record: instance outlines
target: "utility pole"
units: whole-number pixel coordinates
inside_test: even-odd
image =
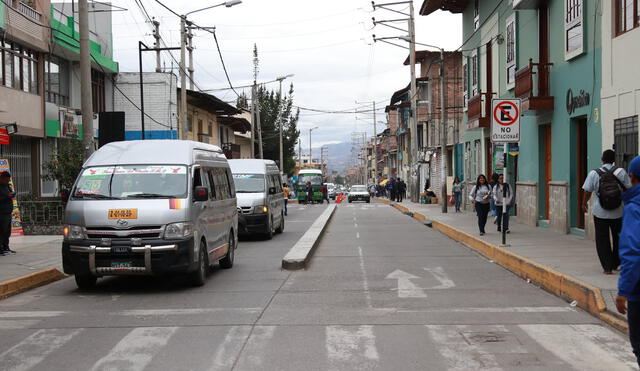
[[[153,36],[155,40],[154,47],[156,51],[156,67],[155,72],[159,73],[162,71],[161,66],[161,57],[160,42],[161,38],[159,29],[160,23],[153,17],[152,22],[154,27]]]
[[[261,114],[260,108],[260,104],[259,99],[256,103],[256,108],[257,124],[258,132],[259,152],[259,157],[260,159],[264,159],[263,152],[262,129],[261,131],[261,118],[260,114]],[[259,94],[256,94],[256,99],[258,95]]]
[[[410,63],[411,81],[411,91],[410,93],[411,113],[410,144],[409,173],[410,194],[412,202],[419,202],[418,193],[419,186],[416,183],[417,176],[412,175],[417,159],[418,148],[417,147],[417,122],[418,118],[417,107],[417,89],[415,69],[416,62],[415,37],[415,25],[413,1],[411,1],[409,5],[410,9],[409,30]]]
[[[447,142],[447,133],[446,110],[445,106],[446,102],[445,77],[445,66],[444,49],[440,49],[441,62],[440,60],[441,67],[440,72],[440,85],[441,123],[441,170],[442,182],[441,186],[442,202],[442,213],[448,213],[447,194]]]
[[[255,120],[253,126],[257,132],[259,149],[258,147],[258,154],[260,159],[263,159],[263,153],[262,134],[261,130],[260,107],[260,103],[258,97],[258,91],[257,80],[259,69],[259,62],[257,45],[255,43],[253,52],[254,56],[253,60],[254,66],[254,81],[252,89],[252,106],[254,113],[252,116],[252,120]],[[252,136],[252,142],[253,140],[253,134]]]
[[[181,16],[180,29],[181,50],[179,71],[180,73],[180,84],[181,88],[180,93],[180,101],[179,124],[181,131],[181,140],[187,140],[187,103],[186,70],[186,16]]]
[[[80,69],[81,91],[81,108],[82,114],[83,136],[84,158],[86,159],[93,153],[95,148],[94,139],[92,98],[91,81],[91,65],[89,45],[89,30],[88,7],[87,0],[79,0],[79,20],[80,42]]]
[[[279,98],[278,115],[279,141],[279,161],[280,171],[282,175],[284,173],[283,152],[283,146],[282,119],[281,114],[282,108],[281,110],[282,102],[282,83],[283,79],[279,79],[279,92],[278,94]]]
[[[378,154],[377,133],[376,109],[376,103],[377,102],[373,101],[373,112],[374,132],[374,137],[373,135],[374,142],[374,149],[373,147],[374,155],[374,173],[373,180],[374,186],[378,184],[377,178]]]
[[[194,78],[193,55],[193,35],[192,31],[191,22],[188,22],[188,31],[187,35],[188,43],[187,47],[189,60],[189,68],[188,66],[189,78],[190,82],[189,83],[191,91],[195,89]]]
[[[256,124],[255,115],[256,117],[255,102],[255,97],[256,93],[255,84],[255,79],[252,87],[251,94],[251,105],[250,109],[251,113],[251,133],[250,137],[251,143],[251,158],[255,160],[255,135],[256,129],[255,131]]]

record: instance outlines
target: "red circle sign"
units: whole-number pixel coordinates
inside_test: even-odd
[[[503,126],[509,126],[513,124],[517,121],[519,114],[518,108],[513,102],[507,101],[503,101],[496,105],[493,114],[495,122]],[[511,106],[516,114],[508,113],[512,109],[507,110],[502,107]],[[506,121],[501,119],[504,116],[508,117]]]

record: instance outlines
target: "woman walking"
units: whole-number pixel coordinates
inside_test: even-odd
[[[474,205],[477,214],[479,230],[481,236],[485,234],[485,228],[488,214],[490,210],[490,201],[492,192],[485,175],[479,175],[475,184],[470,193],[469,198]]]
[[[455,210],[456,212],[460,212],[462,197],[462,190],[464,186],[461,182],[458,176],[457,175],[454,179],[452,189],[454,197],[455,203]]]
[[[508,183],[504,183],[504,175],[500,174],[498,178],[497,184],[493,188],[493,199],[495,203],[495,207],[497,212],[497,231],[501,233],[501,228],[504,228],[505,233],[509,233],[509,212],[512,205],[513,195],[510,187]],[[506,214],[504,214],[504,220],[503,217],[503,205],[507,206],[506,210]],[[504,195],[504,191],[506,188],[506,198]]]

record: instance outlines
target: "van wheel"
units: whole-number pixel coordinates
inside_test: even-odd
[[[235,241],[233,236],[233,232],[231,232],[230,235],[228,245],[229,243],[229,248],[227,253],[224,258],[219,261],[219,264],[221,268],[226,269],[232,268],[234,263],[235,253]]]
[[[272,239],[274,234],[273,223],[273,218],[271,215],[268,220],[267,230],[265,236],[265,237],[267,240],[271,240]]]
[[[189,280],[193,286],[202,286],[205,284],[209,263],[208,265],[206,250],[206,243],[203,241],[201,241],[199,250],[198,267],[195,271],[189,274]]]
[[[87,290],[91,289],[95,287],[98,278],[90,274],[76,274],[74,277],[78,288],[82,290]]]
[[[277,230],[276,229],[276,233],[280,234],[283,233],[285,224],[285,220],[284,215],[285,214],[281,213],[281,221]]]

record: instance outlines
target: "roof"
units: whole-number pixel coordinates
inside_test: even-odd
[[[210,112],[217,115],[234,115],[242,113],[241,110],[229,104],[210,94],[192,90],[187,90],[187,103]],[[177,90],[179,95],[182,89],[178,87]]]
[[[252,159],[229,159],[228,162],[233,174],[234,173],[257,174],[261,174],[265,173],[268,167],[274,167],[277,172],[277,166],[274,160]]]
[[[114,142],[107,144],[96,151],[91,156],[84,164],[85,167],[92,166],[123,164],[191,164],[194,158],[193,154],[194,150],[201,150],[214,152],[220,154],[223,159],[222,150],[217,146],[198,142],[178,140],[136,140],[134,141],[128,141]]]
[[[470,0],[424,0],[419,12],[419,14],[424,16],[432,13],[438,10],[448,11],[452,13],[462,13],[468,4]]]
[[[402,100],[402,96],[408,93],[408,92],[410,88],[410,84],[409,83],[406,87],[394,92],[391,98],[390,103],[389,105],[392,106],[396,103]]]
[[[302,174],[317,174],[321,175],[322,173],[322,171],[318,169],[300,169],[299,171],[299,175]]]
[[[240,117],[219,117],[219,123],[227,126],[231,127],[234,132],[245,133],[251,131],[251,123],[247,119]]]
[[[427,59],[436,58],[440,59],[440,52],[438,51],[422,50],[415,52],[416,58],[416,62],[418,63],[423,60]],[[445,55],[450,55],[458,53],[462,53],[459,51],[444,51]],[[403,63],[405,64],[403,65],[409,65],[410,63],[410,56],[408,55]]]

